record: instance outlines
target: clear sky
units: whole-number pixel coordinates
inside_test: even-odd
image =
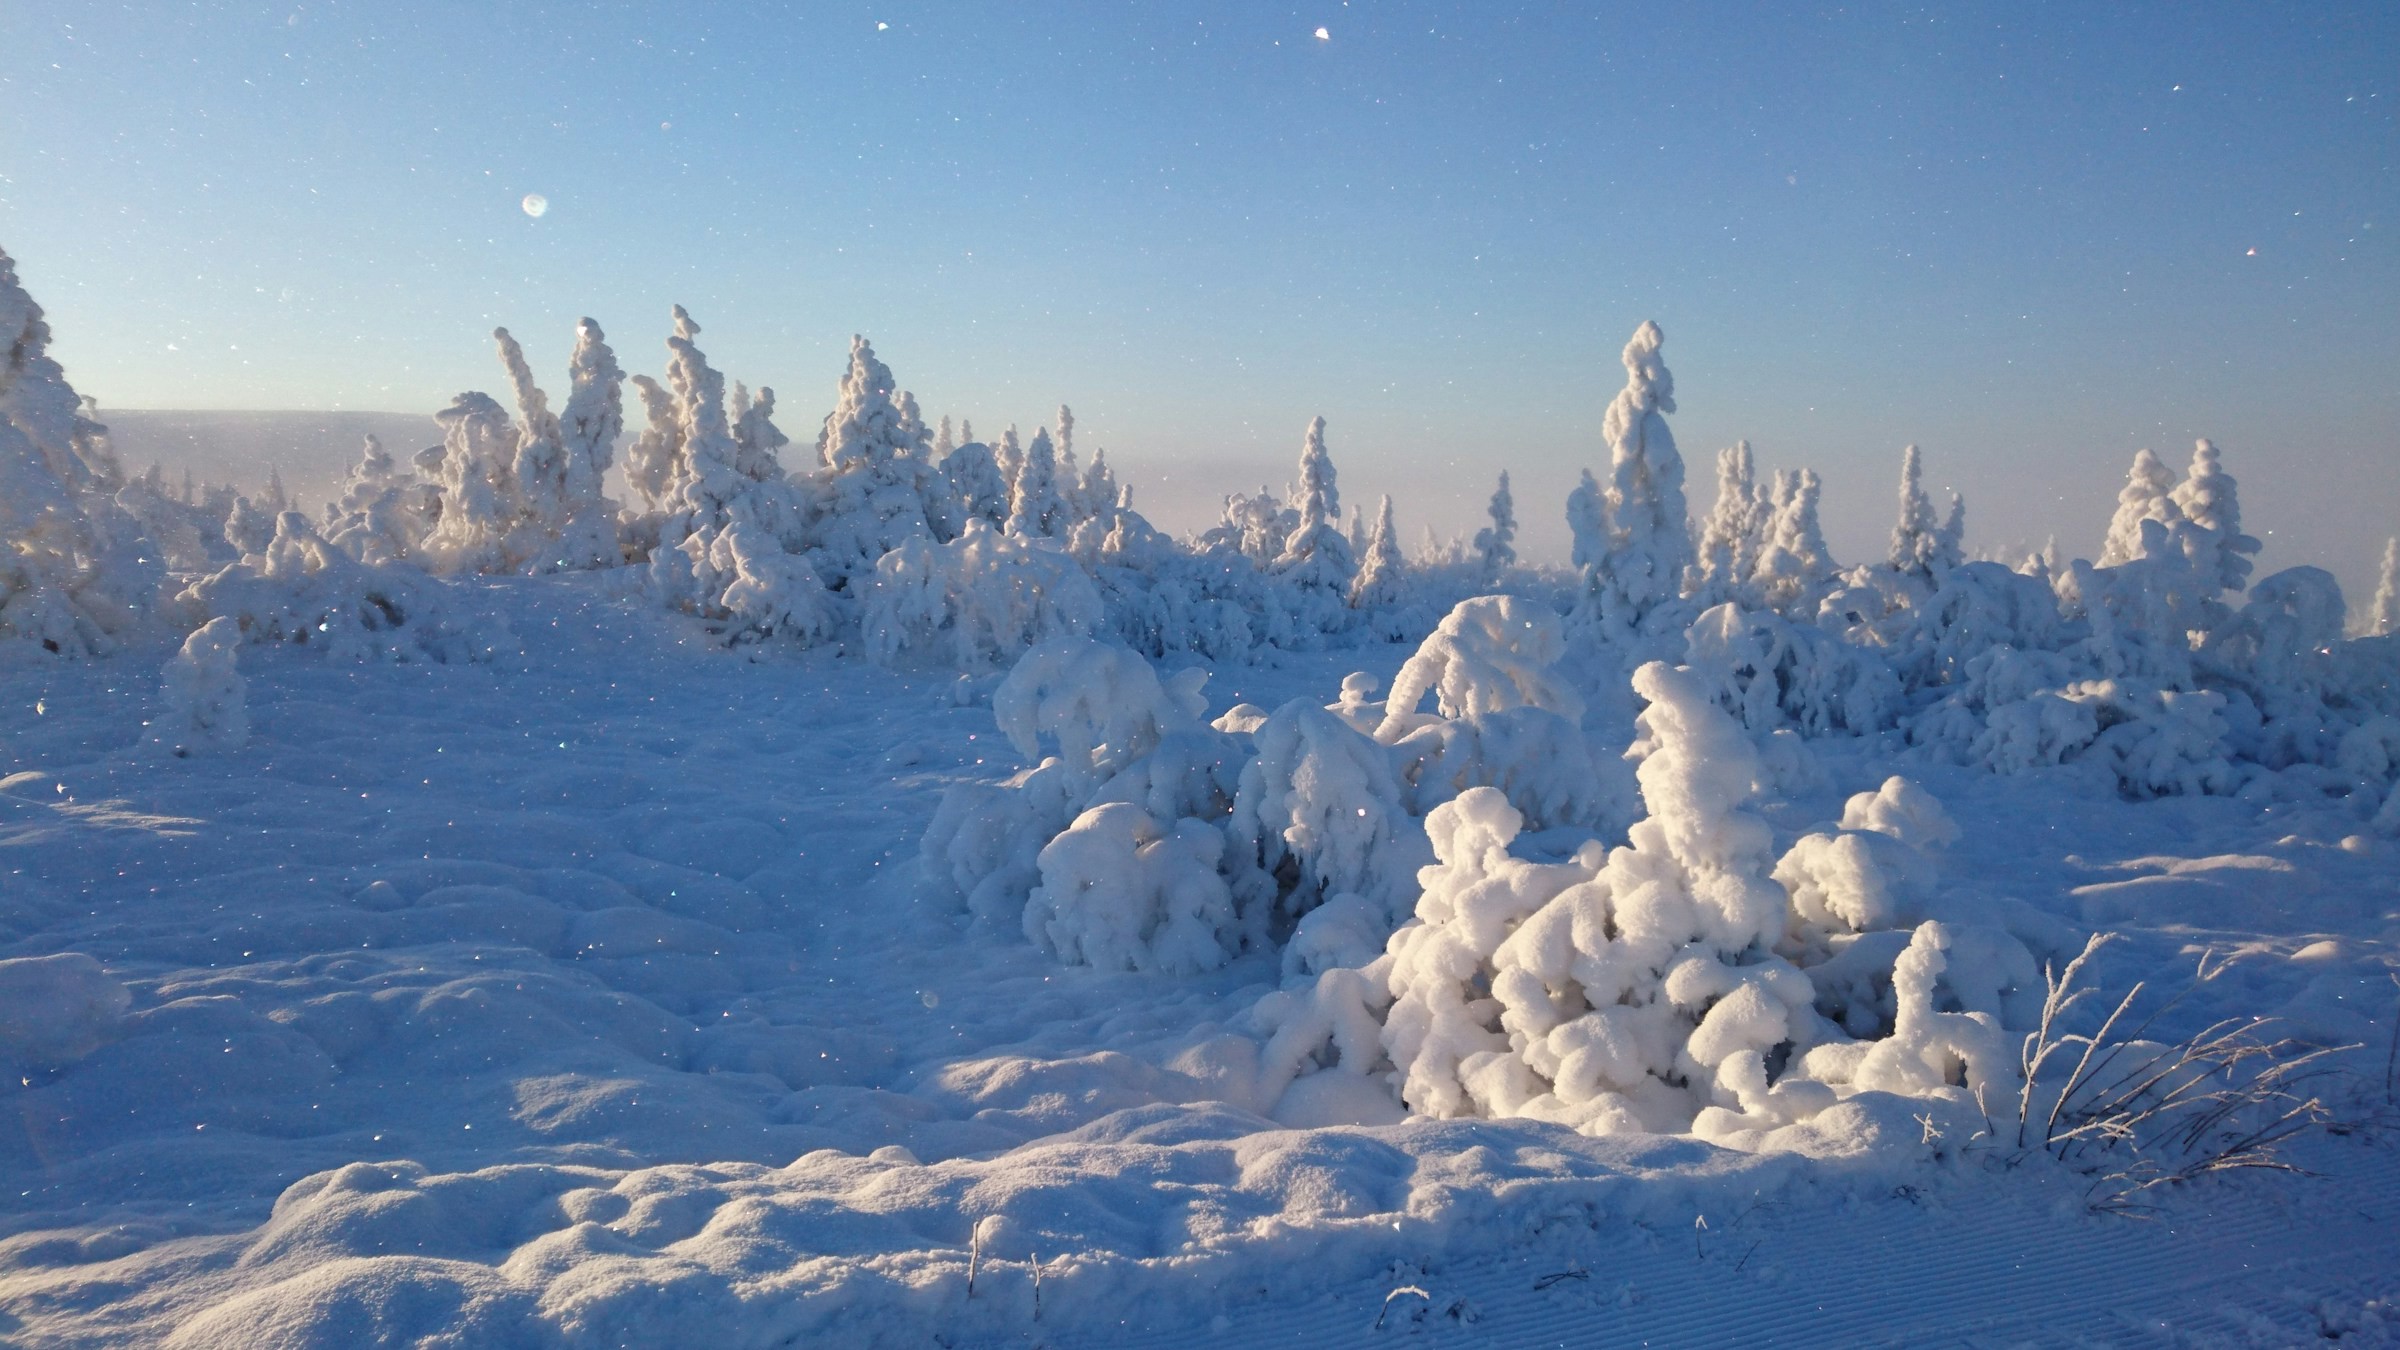
[[[1922,442],[1932,479],[1967,492],[1972,544],[2042,539],[2090,553],[2136,446],[2182,463],[2196,434],[2221,442],[2271,566],[2314,561],[2359,587],[2400,513],[2400,4],[1878,6],[1385,4],[882,4],[32,3],[0,13],[0,240],[53,318],[69,376],[108,407],[425,409],[503,382],[486,334],[506,323],[559,383],[576,317],[599,318],[630,369],[657,371],[670,303],[689,305],[728,376],[779,387],[785,428],[805,443],[860,330],[932,413],[1032,427],[1063,399],[1167,524],[1190,524],[1200,498],[1286,471],[1309,415],[1323,413],[1350,499],[1391,491],[1405,531],[1470,528],[1497,470],[1513,469],[1531,553],[1563,556],[1562,500],[1580,467],[1602,462],[1598,414],[1622,379],[1616,352],[1642,318],[1664,327],[1696,509],[1706,509],[1714,450],[1745,435],[1766,467],[1817,466],[1837,555],[1879,552],[1900,445]]]

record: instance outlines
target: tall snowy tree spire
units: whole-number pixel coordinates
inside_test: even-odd
[[[1058,469],[1055,448],[1047,429],[1037,429],[1031,444],[1022,451],[1011,495],[1010,513],[1005,528],[1007,535],[1028,537],[1055,537],[1066,520],[1057,484]]]
[[[1611,475],[1604,496],[1609,547],[1596,576],[1602,617],[1613,626],[1629,628],[1659,604],[1676,597],[1693,552],[1683,486],[1684,468],[1664,415],[1675,411],[1672,377],[1659,353],[1664,336],[1654,322],[1644,321],[1622,352],[1628,382],[1607,408],[1602,431],[1612,451]]]
[[[1753,452],[1746,439],[1720,451],[1717,460],[1717,496],[1710,515],[1705,520],[1697,550],[1695,589],[1715,600],[1727,599],[1734,584],[1747,579],[1754,569],[1768,515],[1759,509]]]
[[[1349,597],[1349,604],[1356,609],[1376,609],[1398,604],[1406,597],[1405,564],[1394,524],[1391,498],[1386,494],[1381,499],[1379,510],[1363,553],[1360,567]]]
[[[1298,521],[1272,565],[1273,571],[1304,588],[1346,598],[1355,576],[1357,565],[1342,530],[1335,470],[1325,441],[1325,421],[1320,415],[1309,423],[1298,465],[1298,479],[1294,491]]]
[[[1487,577],[1495,577],[1516,563],[1513,541],[1517,531],[1509,474],[1504,469],[1499,476],[1497,487],[1487,509],[1493,524],[1477,532],[1474,542],[1480,564]]]
[[[2171,492],[2176,474],[2146,447],[2137,451],[2125,485],[2119,492],[2117,508],[2111,522],[2097,566],[2111,567],[2146,556],[2141,523],[2150,519],[2171,527],[2183,518]]]
[[[2394,538],[2387,541],[2381,564],[2378,584],[2367,618],[2365,632],[2371,636],[2382,636],[2400,633],[2400,538]]]
[[[1894,571],[1931,580],[1939,547],[1938,539],[1939,527],[1931,500],[1923,488],[1921,456],[1918,445],[1909,444],[1903,450],[1899,495],[1899,514],[1891,536],[1889,563]]]
[[[2204,578],[2224,591],[2240,591],[2246,587],[2252,567],[2249,555],[2259,552],[2260,541],[2242,533],[2236,481],[2222,469],[2220,452],[2210,439],[2198,439],[2187,479],[2172,492],[2175,506],[2189,527],[2185,537],[2186,552]]]

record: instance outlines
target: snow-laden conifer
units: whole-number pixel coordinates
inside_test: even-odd
[[[1596,574],[1600,616],[1615,629],[1630,629],[1658,605],[1677,597],[1693,551],[1683,486],[1684,468],[1664,415],[1675,411],[1672,377],[1660,354],[1663,335],[1654,322],[1644,321],[1622,352],[1628,382],[1607,407],[1602,430],[1611,452],[1611,469],[1603,498],[1608,542]]]
[[[2136,453],[2107,532],[2097,566],[2112,567],[2144,556],[2143,521],[2154,521],[2171,526],[2183,518],[2174,497],[2175,473],[2146,447]]]
[[[815,554],[829,583],[846,587],[871,575],[879,557],[911,540],[931,538],[947,510],[950,486],[927,456],[931,434],[913,412],[914,400],[897,390],[895,378],[864,336],[853,336],[848,365],[818,441],[821,479]]]
[[[2377,587],[2366,619],[2365,632],[2373,637],[2400,633],[2400,537],[2388,540],[2382,558]]]
[[[1054,445],[1046,428],[1037,428],[1031,443],[1022,450],[1013,482],[1006,533],[1019,538],[1056,538],[1071,521],[1058,487],[1058,465]]]
[[[1690,589],[1713,601],[1731,598],[1736,587],[1747,583],[1755,569],[1768,518],[1762,510],[1755,477],[1754,457],[1748,441],[1741,440],[1719,452],[1717,462],[1717,495],[1697,545],[1697,574]]]
[[[1369,537],[1350,597],[1351,607],[1364,610],[1387,608],[1401,603],[1406,597],[1405,561],[1401,553],[1394,524],[1391,497],[1387,494],[1382,497],[1373,529]]]
[[[101,425],[91,419],[48,348],[51,334],[42,310],[19,283],[12,258],[0,251],[0,635],[26,639],[61,655],[100,655],[151,611],[163,565],[136,521],[112,500],[124,479]]]
[[[1893,571],[1931,581],[1939,549],[1939,526],[1931,500],[1923,488],[1921,455],[1918,445],[1910,444],[1903,449],[1899,494],[1899,513],[1891,538],[1888,560]]]
[[[2212,441],[2202,437],[2197,442],[2187,478],[2173,490],[2173,502],[2188,528],[2182,532],[2185,552],[2205,584],[2214,590],[2239,591],[2245,588],[2253,566],[2250,557],[2261,549],[2260,541],[2242,532],[2236,480],[2222,469],[2221,453]]]
[[[1486,577],[1496,577],[1516,564],[1516,554],[1513,544],[1517,526],[1508,472],[1500,472],[1497,486],[1487,508],[1492,523],[1477,533],[1474,541],[1479,563]]]
[[[1345,603],[1357,566],[1341,527],[1336,472],[1326,444],[1324,418],[1315,417],[1307,429],[1299,461],[1293,504],[1298,514],[1297,522],[1270,570],[1304,592]]]

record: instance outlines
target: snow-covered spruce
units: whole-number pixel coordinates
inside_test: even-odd
[[[1684,468],[1664,415],[1675,411],[1673,378],[1659,353],[1664,338],[1655,322],[1643,322],[1621,354],[1628,381],[1604,413],[1602,432],[1611,454],[1611,466],[1595,521],[1589,506],[1570,508],[1570,524],[1578,530],[1578,553],[1589,560],[1585,576],[1598,618],[1616,633],[1630,633],[1656,608],[1677,599],[1693,550],[1683,486]]]
[[[115,502],[125,480],[100,424],[91,419],[48,348],[51,334],[42,309],[20,285],[12,258],[0,250],[0,638],[15,638],[64,656],[105,655],[153,612],[164,569],[157,547],[145,539],[138,521]]]

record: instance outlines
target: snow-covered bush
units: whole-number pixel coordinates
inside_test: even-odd
[[[1891,724],[1902,692],[1891,665],[1880,651],[1849,645],[1819,629],[1790,623],[1771,612],[1748,612],[1729,601],[1704,612],[1686,631],[1687,662],[1712,691],[1713,698],[1754,732],[1765,733],[1788,724],[1809,737],[1845,732],[1855,735],[1875,732]]]
[[[983,515],[972,515],[961,537],[947,544],[916,537],[881,555],[865,588],[860,620],[867,652],[887,665],[909,657],[930,657],[973,670],[1012,660],[1036,645],[1053,639],[1084,636],[1099,629],[1104,619],[1102,600],[1085,573],[1062,551],[997,531]]]
[[[1435,810],[1425,823],[1438,863],[1422,870],[1415,915],[1374,959],[1346,969],[1287,965],[1287,988],[1257,1004],[1251,1024],[1268,1035],[1262,1088],[1271,1096],[1308,1073],[1383,1074],[1409,1109],[1428,1115],[1531,1116],[1594,1133],[1685,1130],[1744,1147],[1771,1147],[1775,1131],[1807,1119],[1844,1096],[1868,1089],[1952,1102],[1963,1114],[2005,1110],[2016,1083],[2004,1029],[2039,1005],[2038,974],[2023,943],[2001,927],[1939,919],[1929,857],[1958,833],[1936,801],[1903,779],[1851,799],[1840,825],[1801,840],[1777,862],[1768,825],[1746,806],[1764,770],[1749,739],[1692,672],[1652,662],[1634,676],[1647,705],[1633,751],[1648,815],[1613,852],[1593,838],[1562,863],[1533,862],[1513,852],[1525,820],[1496,789],[1474,788]]]
[[[1111,801],[1088,810],[1041,849],[1038,859],[1041,880],[1028,897],[1023,920],[1027,937],[1060,960],[1107,969],[1193,974],[1219,967],[1236,952],[1234,899],[1216,866],[1226,843],[1222,832],[1201,820],[1186,818],[1163,824],[1135,804]]]
[[[196,753],[237,750],[247,743],[249,731],[244,682],[237,669],[237,653],[244,640],[238,620],[219,616],[193,631],[164,669],[157,711],[148,725],[144,743],[148,749],[181,757]]]
[[[197,627],[219,617],[234,621],[248,642],[280,641],[323,648],[338,658],[455,661],[504,659],[517,653],[516,640],[496,617],[454,623],[446,614],[440,585],[408,564],[364,565],[326,542],[301,512],[285,511],[278,519],[276,535],[264,550],[192,583],[175,602]]]
[[[361,562],[372,566],[413,558],[443,508],[439,490],[393,460],[374,435],[368,435],[360,459],[345,479],[339,499],[326,508],[324,535],[326,541]]]

